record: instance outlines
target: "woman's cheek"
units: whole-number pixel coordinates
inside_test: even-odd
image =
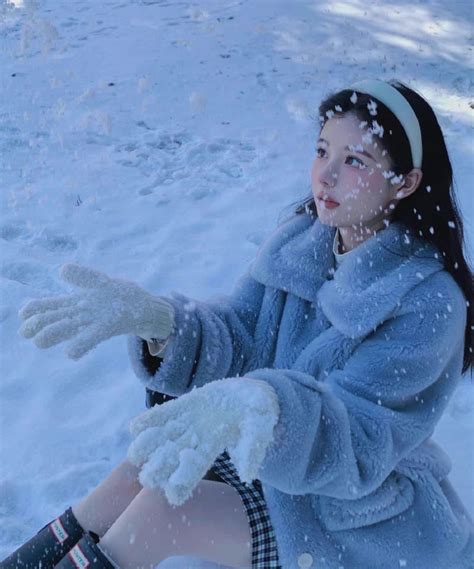
[[[349,173],[346,180],[346,185],[349,189],[347,193],[348,199],[358,199],[361,192],[365,191],[369,184],[367,176],[359,171],[354,170]]]
[[[351,173],[353,183],[352,185],[357,187],[362,190],[365,189],[369,189],[372,187],[376,187],[383,183],[383,177],[380,172],[376,172],[373,168],[369,168],[361,170]]]
[[[311,179],[313,183],[313,184],[317,182],[317,167],[316,160],[313,160],[312,166],[311,169]]]

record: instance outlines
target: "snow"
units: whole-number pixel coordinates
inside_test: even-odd
[[[426,96],[437,112],[453,163],[459,207],[464,216],[467,251],[472,259],[473,202],[469,195],[472,158],[471,130],[473,122],[468,74],[472,54],[469,45],[470,4],[459,0],[444,4],[431,0],[393,4],[381,0],[332,2],[317,0],[213,0],[170,2],[159,0],[18,0],[0,3],[0,101],[1,210],[0,353],[0,558],[93,488],[124,457],[131,439],[127,427],[129,419],[143,410],[144,394],[129,365],[123,335],[111,338],[76,362],[66,356],[63,343],[43,351],[17,333],[21,323],[18,312],[28,299],[71,293],[57,271],[65,263],[77,263],[136,283],[151,293],[167,295],[173,289],[197,299],[228,292],[252,258],[284,207],[310,192],[309,174],[317,129],[317,103],[330,91],[364,78],[402,79]],[[474,469],[472,450],[474,387],[465,377],[434,434],[453,459],[452,481],[470,511],[474,513],[474,498],[470,476]]]

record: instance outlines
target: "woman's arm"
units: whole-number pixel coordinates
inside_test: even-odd
[[[214,380],[231,376],[239,376],[256,366],[257,354],[255,354],[254,335],[266,286],[254,280],[248,272],[240,278],[230,296],[218,296],[206,302],[198,301],[176,293],[170,298],[165,298],[174,308],[175,319],[174,332],[169,338],[169,343],[160,366],[154,366],[146,342],[137,336],[128,336],[128,348],[133,369],[142,382],[150,389],[176,396]]]

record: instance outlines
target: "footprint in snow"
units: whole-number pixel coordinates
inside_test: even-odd
[[[0,266],[0,276],[11,281],[35,288],[44,289],[50,292],[62,292],[62,290],[56,282],[54,278],[50,276],[48,269],[37,263],[26,261],[15,261],[4,263]]]
[[[176,184],[187,188],[188,196],[201,199],[234,183],[247,175],[257,157],[255,146],[247,141],[222,137],[209,140],[194,138],[187,132],[163,133],[148,131],[141,141],[127,142],[116,146],[117,161],[123,166],[138,168],[146,178],[152,178],[152,182],[136,191],[141,196],[158,195],[163,187]],[[198,180],[200,187],[193,187]]]
[[[13,241],[17,239],[24,239],[29,237],[30,233],[25,223],[21,222],[14,223],[7,223],[1,226],[0,227],[0,238],[1,238],[7,241]]]
[[[10,242],[17,241],[28,241],[33,245],[37,245],[44,249],[53,252],[68,252],[75,251],[78,247],[78,243],[70,236],[48,228],[43,229],[38,233],[34,235],[24,222],[8,222],[0,226],[0,238]]]
[[[78,247],[77,242],[70,236],[66,234],[62,234],[50,229],[46,228],[45,227],[37,237],[32,238],[32,243],[36,244],[49,251],[54,252],[68,252],[75,251]]]

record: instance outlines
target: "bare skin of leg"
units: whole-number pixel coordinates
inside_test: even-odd
[[[191,496],[182,506],[173,506],[169,504],[161,489],[143,489],[133,500],[100,541],[100,548],[122,569],[151,569],[164,560],[173,556],[190,555],[230,567],[251,568],[251,534],[247,516],[239,494],[232,486],[209,480],[202,479]]]
[[[165,545],[171,553],[166,553],[165,548],[155,555],[157,559],[176,555],[196,555],[212,561],[238,567],[251,567],[251,538],[248,520],[239,495],[235,489],[221,482],[209,471],[186,503],[177,508],[169,505],[161,491],[157,489],[152,491],[144,489],[138,479],[139,469],[127,461],[123,461],[86,497],[80,502],[72,507],[74,514],[83,528],[95,532],[102,538],[111,529],[107,537],[101,540],[100,544],[114,560],[134,555],[130,543],[130,527],[134,527],[135,542],[156,541],[157,525],[150,522],[143,535],[136,522],[130,523],[134,516],[142,518],[141,503],[148,507],[154,518],[162,518],[160,523],[167,528],[163,535],[168,537],[168,545]],[[185,509],[190,508],[191,517],[184,524],[181,517],[187,515]],[[141,548],[153,557],[155,553],[142,544]],[[239,563],[234,564],[222,561],[230,557]],[[125,567],[138,567],[134,559]],[[155,560],[143,567],[151,567],[159,562]],[[179,536],[173,537],[173,525]],[[122,536],[124,532],[129,534],[127,539]],[[124,551],[117,551],[125,544]],[[210,528],[206,537],[206,527]],[[186,539],[184,529],[189,535]],[[244,561],[240,563],[243,554]],[[141,499],[135,502],[136,497]]]
[[[138,479],[139,469],[129,462],[125,460],[111,472],[109,476],[105,479],[85,498],[77,504],[72,506],[72,510],[76,518],[84,529],[94,532],[101,538],[143,488]]]

